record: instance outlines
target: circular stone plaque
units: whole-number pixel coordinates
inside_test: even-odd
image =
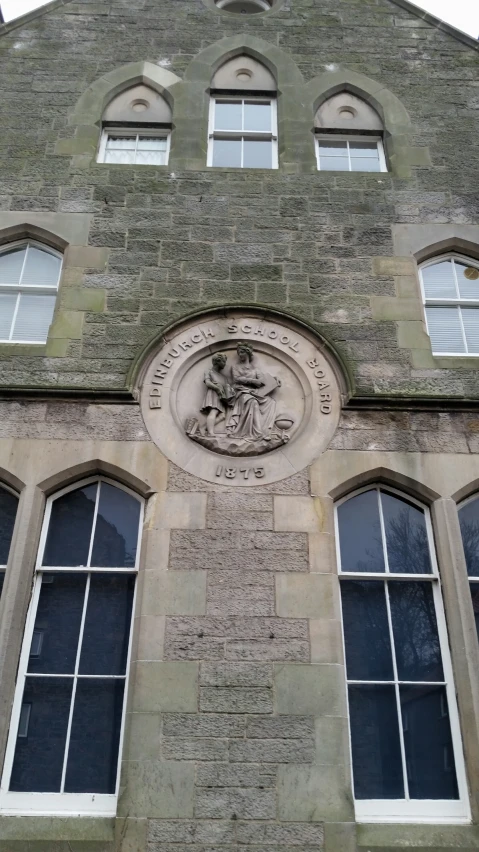
[[[341,405],[340,376],[326,354],[324,345],[307,330],[275,315],[233,311],[213,315],[174,330],[150,358],[143,372],[140,387],[142,413],[151,438],[168,458],[184,470],[211,482],[249,486],[270,483],[290,476],[303,469],[326,449],[337,427]]]

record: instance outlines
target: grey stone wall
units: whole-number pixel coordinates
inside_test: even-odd
[[[2,70],[0,167],[2,226],[22,215],[76,214],[90,217],[88,243],[97,255],[80,254],[64,276],[54,328],[47,347],[0,347],[0,381],[6,385],[124,388],[129,369],[147,343],[172,322],[189,313],[218,303],[267,304],[305,319],[331,342],[351,368],[357,394],[477,397],[477,376],[474,359],[433,360],[423,323],[415,265],[408,256],[396,257],[390,227],[401,223],[457,226],[477,223],[478,211],[474,187],[477,174],[477,51],[387,0],[357,5],[343,0],[285,2],[268,15],[239,16],[217,10],[204,0],[89,0],[63,3],[13,29],[6,26],[0,40]],[[260,38],[277,54],[279,70],[285,75],[292,59],[298,65],[311,99],[341,68],[350,75],[363,74],[398,98],[410,114],[408,149],[393,155],[388,174],[327,174],[315,170],[311,119],[284,91],[280,95],[280,170],[245,173],[237,170],[204,168],[208,75],[200,88],[198,114],[191,120],[192,99],[176,99],[170,167],[110,167],[93,162],[96,139],[83,139],[71,124],[78,99],[94,81],[128,63],[147,60],[182,77],[199,52],[225,37]],[[309,81],[322,74],[321,85]],[[296,135],[288,125],[298,121]]]

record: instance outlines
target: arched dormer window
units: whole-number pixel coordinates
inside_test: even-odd
[[[103,117],[103,131],[98,158],[99,162],[124,165],[166,165],[168,161],[171,134],[172,114],[170,106],[162,96],[147,85],[139,84],[117,95],[105,110]]]
[[[316,150],[318,169],[324,171],[351,171],[378,172],[387,170],[382,140],[383,126],[380,116],[370,105],[360,98],[348,92],[340,92],[322,103],[315,115]]]
[[[18,505],[18,498],[16,494],[5,486],[1,484],[0,489],[0,596],[3,588],[6,570],[13,533]]]
[[[241,55],[228,61],[218,69],[212,80],[209,122],[208,166],[217,167],[274,169],[278,167],[277,134],[276,83],[272,74],[263,64],[249,56]]]
[[[390,488],[368,486],[337,505],[338,556],[348,696],[354,794],[357,819],[361,821],[442,820],[468,817],[467,787],[446,625],[429,512],[417,502]]]
[[[459,255],[450,255],[432,259],[420,267],[420,276],[428,333],[431,339],[432,350],[434,355],[479,355],[479,262]]]
[[[266,0],[215,0],[217,7],[233,13],[242,14],[253,14],[271,10],[271,3]]]
[[[23,343],[38,344],[46,342],[54,311],[62,265],[62,256],[54,250],[33,241],[28,241],[0,248],[0,343]]]
[[[35,572],[35,578],[20,660],[0,795],[0,810],[21,813],[115,814],[118,788],[118,770],[123,726],[135,586],[139,560],[142,502],[134,493],[101,477],[93,477],[51,496],[47,504]]]

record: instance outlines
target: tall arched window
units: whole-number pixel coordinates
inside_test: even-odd
[[[53,316],[62,266],[62,258],[59,253],[36,242],[30,241],[4,247],[0,252],[0,342],[19,343],[43,343],[47,341],[48,332]]]
[[[92,478],[80,486],[72,486],[49,500],[39,550],[33,594],[25,631],[0,796],[0,809],[12,813],[115,813],[118,769],[129,658],[131,626],[143,504],[134,494],[101,478]]]
[[[6,570],[14,527],[18,505],[18,497],[14,492],[2,485],[0,488],[0,596],[3,588]]]
[[[278,167],[276,92],[276,83],[272,74],[263,64],[247,55],[240,55],[224,63],[215,74],[212,81],[209,120],[208,166],[218,167],[274,169]]]
[[[420,276],[428,331],[431,341],[433,355],[479,355],[479,262],[459,255],[450,255],[432,259],[420,267]]]
[[[353,171],[372,172],[387,171],[386,161],[382,139],[383,135],[383,123],[378,113],[362,99],[345,91],[334,95],[321,104],[315,115],[315,123],[316,149],[318,169],[324,171]]]
[[[479,496],[475,495],[464,503],[459,509],[459,518],[467,569],[470,585],[471,596],[475,619],[477,633],[479,638]]]
[[[359,820],[429,819],[440,820],[467,818],[468,808],[461,741],[443,608],[429,516],[420,505],[388,489],[369,487],[340,503],[337,508],[338,550],[348,691],[353,777],[357,816]]]
[[[170,145],[172,118],[171,108],[164,97],[145,84],[139,84],[129,88],[116,96],[106,109],[103,116],[103,130],[98,157],[98,162],[123,165],[166,165],[168,161]]]

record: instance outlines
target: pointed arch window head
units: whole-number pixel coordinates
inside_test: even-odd
[[[47,505],[36,568],[36,578],[24,637],[0,797],[0,810],[9,813],[68,813],[115,814],[118,785],[118,768],[122,736],[131,631],[143,504],[132,492],[100,477],[69,488],[52,498]]]
[[[103,117],[103,131],[98,158],[98,162],[123,165],[166,165],[168,161],[172,120],[171,108],[164,97],[145,84],[138,84],[117,95],[105,110]]]
[[[212,79],[209,122],[208,166],[218,167],[274,169],[278,167],[276,89],[276,82],[270,71],[259,61],[249,56],[241,55],[229,60],[220,67]]]
[[[449,255],[434,259],[423,264],[420,269],[421,285],[428,333],[430,337],[433,355],[479,355],[479,262],[459,255]]]
[[[375,172],[387,170],[383,144],[383,123],[378,113],[364,100],[348,92],[340,92],[322,103],[315,114],[316,149],[318,169],[328,171],[358,171]]]
[[[62,257],[59,253],[36,242],[30,241],[0,248],[0,342],[9,343],[45,343],[53,316],[62,266]]]
[[[468,818],[467,789],[449,649],[429,513],[414,501],[390,489],[368,487],[338,504],[336,514],[338,553],[348,694],[353,778],[357,819],[361,821],[454,821]]]

